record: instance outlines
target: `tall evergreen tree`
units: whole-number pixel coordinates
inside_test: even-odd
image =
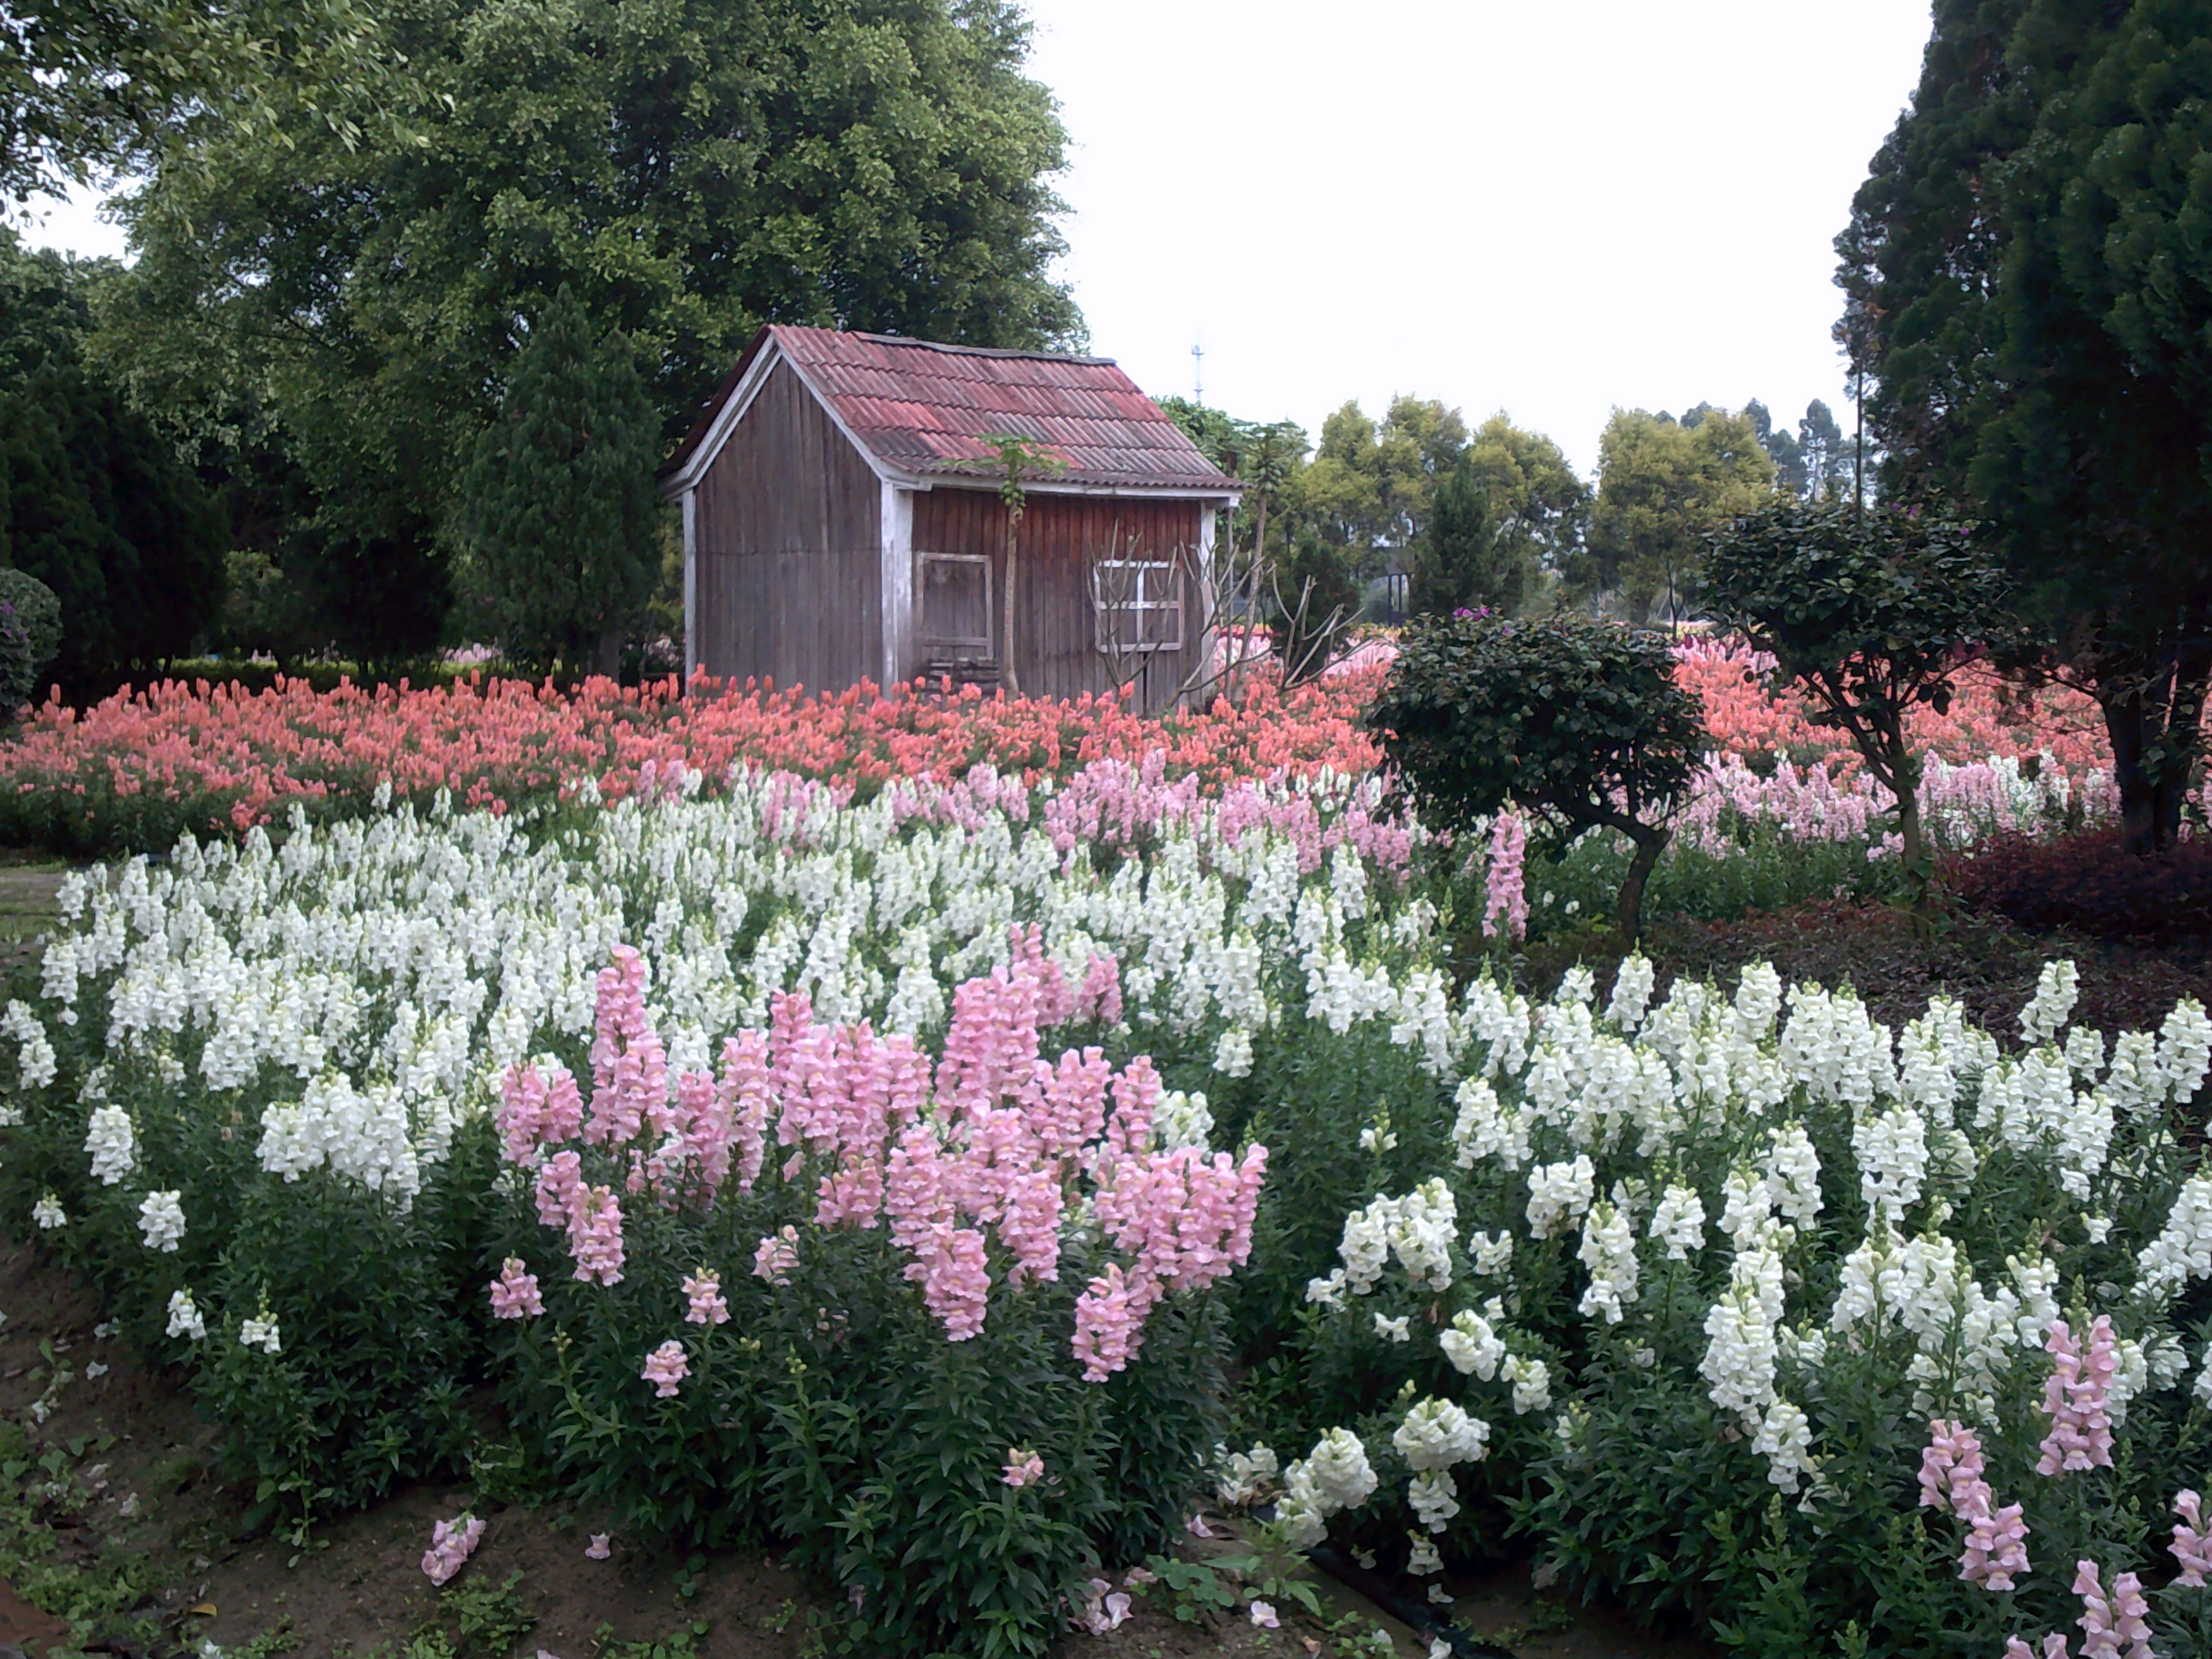
[[[1470,456],[1465,456],[1437,484],[1432,495],[1427,526],[1413,560],[1408,594],[1410,610],[1416,614],[1449,616],[1460,610],[1486,608],[1510,614],[1520,607],[1529,574],[1520,547],[1507,542],[1486,489]]]
[[[462,520],[474,578],[509,656],[534,666],[611,669],[622,631],[641,618],[656,571],[653,467],[660,453],[659,423],[628,339],[614,332],[595,340],[585,308],[564,287],[540,317],[514,361],[501,413],[476,441],[463,486]]]
[[[2212,0],[2138,0],[2086,6],[2061,0],[1939,0],[1919,92],[1876,160],[1838,246],[1848,307],[1838,334],[1872,379],[1866,409],[1893,494],[1963,500],[1990,521],[1995,544],[2042,637],[2031,667],[2081,684],[2099,699],[2112,744],[2127,845],[2148,852],[2172,842],[2201,758],[2201,721],[2212,665],[2212,244],[2203,235],[2203,155],[2212,145]]]
[[[222,603],[224,536],[218,514],[167,442],[105,381],[81,363],[82,341],[91,325],[84,270],[54,255],[27,252],[11,234],[0,232],[0,559],[45,583],[61,603],[62,638],[55,673],[74,689],[99,689],[119,676],[148,672],[191,650]]]

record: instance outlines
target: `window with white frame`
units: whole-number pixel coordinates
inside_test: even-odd
[[[1092,562],[1091,577],[1097,648],[1104,653],[1160,651],[1178,652],[1183,648],[1183,579],[1180,562],[1168,560],[1103,559]]]

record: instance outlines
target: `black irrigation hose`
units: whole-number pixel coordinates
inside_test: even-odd
[[[1437,1607],[1402,1595],[1391,1581],[1359,1567],[1324,1544],[1306,1552],[1311,1564],[1419,1632],[1425,1632],[1448,1644],[1457,1659],[1516,1659],[1510,1650],[1476,1638],[1444,1617]]]

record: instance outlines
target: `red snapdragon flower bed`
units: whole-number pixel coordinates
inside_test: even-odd
[[[681,766],[718,780],[737,763],[873,787],[900,777],[957,776],[982,763],[1033,784],[1105,758],[1138,764],[1156,755],[1168,778],[1195,777],[1209,788],[1238,779],[1370,770],[1377,752],[1358,721],[1387,666],[1377,663],[1284,693],[1259,684],[1239,703],[1151,720],[1111,697],[1051,700],[864,687],[825,698],[760,687],[699,685],[683,696],[672,680],[629,689],[597,678],[573,695],[509,678],[428,689],[346,686],[322,694],[295,680],[256,693],[202,681],[124,691],[82,713],[52,701],[33,711],[15,741],[0,747],[0,838],[89,854],[167,846],[179,832],[229,834],[280,816],[295,801],[312,812],[354,809],[387,781],[395,797],[426,803],[442,787],[458,805],[499,810],[569,796],[587,779],[610,799]]]
[[[33,711],[14,741],[0,746],[0,839],[81,854],[167,848],[181,832],[224,836],[282,817],[294,803],[313,816],[355,812],[386,782],[395,797],[427,805],[442,787],[459,806],[501,810],[569,797],[587,780],[611,799],[685,767],[716,781],[740,763],[870,789],[898,777],[955,777],[981,763],[1029,783],[1066,777],[1095,760],[1118,759],[1212,791],[1239,779],[1366,773],[1379,757],[1360,718],[1390,667],[1387,641],[1319,681],[1287,692],[1255,683],[1238,703],[1147,719],[1111,696],[1062,701],[896,688],[885,696],[870,686],[823,698],[762,685],[698,685],[684,696],[672,679],[635,689],[594,679],[573,694],[514,679],[488,678],[431,689],[343,686],[322,693],[295,679],[261,691],[180,681],[122,692],[82,713],[52,701]],[[1948,711],[1917,710],[1912,728],[1925,750],[1953,762],[2040,754],[2076,777],[2106,763],[2103,730],[2089,698],[2062,690],[2008,696],[1992,675],[1971,671]],[[1700,698],[1718,750],[1826,768],[1839,781],[1858,771],[1858,757],[1835,732],[1812,724],[1798,696],[1763,685],[1759,659],[1738,643],[1693,641],[1679,649],[1677,674]]]

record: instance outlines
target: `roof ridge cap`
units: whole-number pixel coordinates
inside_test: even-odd
[[[916,337],[854,330],[844,330],[803,325],[772,325],[776,331],[792,331],[850,337],[878,343],[910,347],[952,354],[1060,362],[1090,366],[1119,367],[1116,358],[1011,348],[991,348],[927,340]]]

